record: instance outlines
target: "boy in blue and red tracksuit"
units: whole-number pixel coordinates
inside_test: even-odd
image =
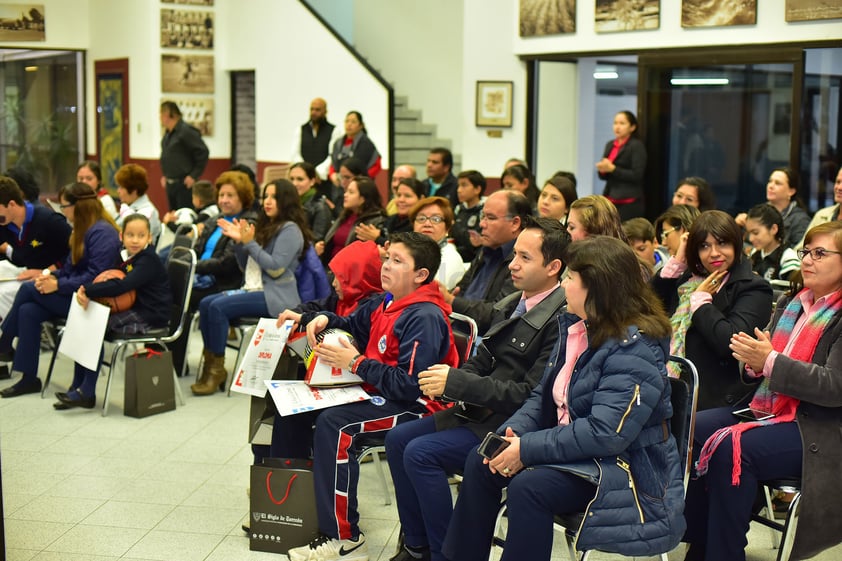
[[[423,398],[418,385],[417,373],[438,362],[458,366],[458,358],[447,316],[451,311],[433,280],[440,264],[440,248],[427,236],[411,232],[393,235],[381,273],[381,280],[385,293],[364,302],[350,315],[344,318],[328,313],[302,315],[301,324],[306,326],[312,344],[316,334],[328,327],[346,330],[352,334],[363,353],[344,341],[339,346],[319,345],[315,351],[321,362],[330,366],[350,369],[365,381],[364,388],[374,397],[369,401],[351,403],[314,412],[275,418],[271,454],[275,457],[309,457],[312,440],[317,510],[321,536],[306,546],[288,551],[291,561],[334,560],[360,561],[369,559],[364,537],[359,531],[356,493],[359,474],[355,442],[357,435],[376,433],[381,435],[398,424],[421,417],[441,408],[441,404]]]

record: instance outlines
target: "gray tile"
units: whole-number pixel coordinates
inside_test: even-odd
[[[71,528],[71,524],[40,521],[22,520],[7,518],[5,522],[6,547],[10,549],[33,550],[40,551],[60,537]]]
[[[85,554],[89,553],[107,556],[122,556],[147,532],[141,529],[94,526],[80,524],[75,526],[44,549],[53,552],[79,554]]]
[[[170,481],[179,482],[187,480],[190,481],[195,481],[197,485],[206,481],[219,470],[218,464],[212,464],[184,461],[163,460],[151,464],[143,473],[139,475],[139,479],[147,479],[159,481]]]
[[[32,558],[32,561],[116,561],[121,558],[117,556],[107,556],[93,555],[89,553],[76,554],[65,552],[54,552],[42,551]]]
[[[130,484],[131,480],[123,478],[83,475],[69,475],[65,480],[52,487],[49,492],[55,496],[103,499],[109,499]]]
[[[60,484],[69,477],[64,474],[55,474],[23,470],[6,470],[4,465],[3,476],[3,488],[12,492],[16,492],[39,495]]]
[[[22,469],[27,471],[60,474],[66,474],[68,475],[88,472],[84,468],[96,458],[95,456],[89,456],[58,454],[53,452],[53,447],[51,446],[48,451],[43,451],[34,453],[29,457],[28,461],[23,464]]]
[[[28,561],[34,558],[38,554],[38,550],[31,550],[11,548],[6,548],[6,561]]]
[[[87,435],[86,427],[76,433],[70,434],[49,448],[52,453],[68,456],[101,456],[108,453],[111,449],[123,442],[121,438],[110,438],[103,436],[95,436]]]
[[[135,502],[150,503],[164,505],[179,505],[195,490],[197,484],[192,481],[173,482],[146,480],[134,480],[126,483],[121,490],[120,495],[114,498]]]
[[[222,541],[204,561],[228,561],[232,560],[243,561],[283,561],[287,559],[286,556],[273,553],[254,551],[249,551],[249,539],[241,532],[239,536],[227,536]]]
[[[59,440],[60,435],[39,433],[30,431],[31,426],[27,426],[27,431],[9,431],[4,425],[3,430],[3,439],[2,443],[3,451],[9,450],[16,451],[25,451],[36,452],[46,449]],[[3,419],[5,423],[5,417]]]
[[[4,478],[3,503],[3,508],[5,516],[9,516],[17,510],[35,499],[40,495],[26,493],[10,492],[6,487],[5,480]]]
[[[182,506],[176,507],[156,526],[155,530],[202,533],[221,535],[227,535],[247,514],[247,508],[233,509],[216,507]]]
[[[187,505],[226,508],[240,508],[244,510],[248,509],[249,501],[245,491],[245,488],[239,485],[225,485],[214,482],[209,482],[195,490],[183,503]]]
[[[109,455],[96,458],[87,465],[85,471],[87,475],[122,478],[137,478],[152,467],[157,464],[154,460],[143,459],[116,458]]]
[[[35,520],[75,524],[82,520],[103,504],[103,500],[92,499],[59,497],[51,495],[42,495],[8,516],[11,518],[25,520]]]
[[[173,506],[145,503],[137,503],[114,500],[110,500],[101,506],[82,521],[85,525],[98,526],[107,526],[144,529],[152,529],[173,510]]]
[[[159,441],[139,439],[127,438],[122,443],[111,450],[110,457],[119,458],[161,460],[179,446],[179,443],[171,441]],[[170,432],[177,432],[177,428],[171,428]]]
[[[200,561],[206,558],[222,540],[222,536],[181,532],[175,532],[152,530],[141,539],[128,551],[127,556],[143,559],[166,561]]]

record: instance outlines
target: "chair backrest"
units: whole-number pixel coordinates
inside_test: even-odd
[[[167,265],[167,272],[173,297],[173,304],[169,326],[169,332],[165,340],[167,342],[176,340],[181,334],[188,316],[188,308],[191,297],[197,260],[196,254],[192,249],[178,246],[173,246]]]
[[[454,312],[449,315],[455,344],[458,352],[460,366],[472,356],[473,347],[477,337],[478,329],[476,322],[468,316]]]
[[[173,248],[177,247],[190,248],[194,247],[195,244],[198,237],[198,228],[196,224],[183,224],[177,227],[172,245]]]
[[[689,481],[693,441],[698,395],[698,373],[694,364],[685,358],[671,355],[668,360],[675,363],[680,367],[680,378],[669,378],[671,389],[671,401],[673,409],[673,415],[670,429],[676,441],[682,464],[682,469],[685,491]]]

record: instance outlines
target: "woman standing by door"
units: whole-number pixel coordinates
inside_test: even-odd
[[[614,118],[613,128],[615,139],[606,144],[603,158],[595,164],[600,178],[606,181],[604,194],[617,208],[623,221],[642,215],[644,210],[643,194],[643,183],[647,157],[646,149],[642,141],[637,136],[637,119],[632,112],[624,110],[617,113]]]

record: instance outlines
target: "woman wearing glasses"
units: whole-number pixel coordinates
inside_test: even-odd
[[[838,483],[838,469],[842,461],[842,388],[840,366],[842,353],[842,222],[829,222],[808,230],[800,255],[803,287],[780,299],[769,332],[742,330],[731,337],[730,350],[735,358],[745,363],[748,374],[762,381],[753,394],[751,408],[775,415],[766,421],[735,424],[731,406],[702,412],[696,420],[694,456],[700,460],[697,469],[699,477],[689,483],[685,513],[688,529],[684,539],[691,544],[686,560],[745,560],[746,535],[759,480],[801,477],[802,483],[800,518],[791,555],[793,559],[807,559],[842,541],[842,496]]]
[[[678,204],[669,208],[660,216],[656,219],[655,226],[662,246],[666,248],[670,256],[675,256],[678,251],[682,236],[684,233],[688,232],[695,219],[699,216],[700,212],[697,208],[687,204]]]
[[[70,250],[61,267],[53,271],[46,270],[32,281],[21,284],[11,309],[3,321],[0,339],[0,360],[9,361],[14,360],[12,370],[23,374],[17,383],[0,391],[0,396],[7,398],[41,391],[42,384],[38,377],[41,323],[56,318],[66,318],[75,292],[81,285],[89,283],[101,272],[112,267],[119,260],[121,244],[118,230],[114,221],[104,208],[93,189],[86,183],[77,182],[66,185],[59,193],[61,212],[73,226],[69,240]],[[93,408],[95,404],[94,388],[88,388],[83,400],[85,408]],[[16,336],[18,340],[16,349],[12,350],[12,343]]]
[[[448,233],[454,222],[454,214],[448,199],[441,197],[428,197],[420,200],[410,211],[409,217],[413,225],[413,231],[426,235],[438,243],[441,249],[441,262],[435,279],[449,291],[457,285],[465,273],[465,266],[461,256],[452,241],[448,239]]]
[[[651,281],[671,317],[672,328],[671,354],[685,357],[695,363],[700,374],[699,410],[736,405],[747,396],[749,389],[742,382],[737,360],[732,356],[729,344],[732,336],[741,331],[749,333],[767,324],[772,310],[772,290],[768,283],[751,272],[751,265],[742,252],[742,231],[730,215],[716,210],[703,212],[693,223],[688,232],[682,235],[677,252]]]

